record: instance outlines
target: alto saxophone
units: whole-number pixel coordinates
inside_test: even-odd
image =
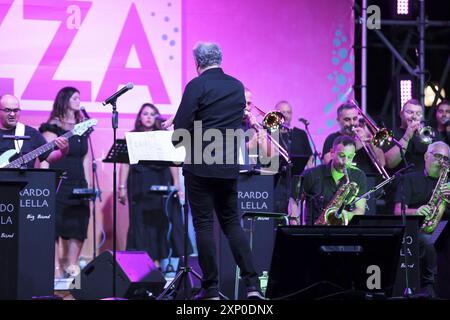
[[[344,174],[346,181],[336,192],[332,199],[324,209],[319,217],[314,224],[317,225],[347,225],[348,222],[344,216],[341,212],[343,207],[351,202],[357,194],[359,190],[358,185],[354,182],[350,182],[346,168],[344,166]]]
[[[440,189],[447,184],[447,177],[449,170],[449,163],[442,161],[441,164],[441,171],[439,176],[438,181],[434,189],[431,197],[427,205],[431,208],[430,214],[425,216],[425,218],[421,228],[424,232],[429,234],[433,233],[438,224],[442,218],[443,212],[439,213],[439,208],[443,201],[448,202],[450,201],[441,193]]]

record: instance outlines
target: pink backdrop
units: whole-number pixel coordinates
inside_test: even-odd
[[[22,99],[22,121],[37,126],[47,119],[55,93],[64,85],[74,85],[81,89],[83,103],[93,117],[99,119],[93,138],[97,161],[102,161],[112,143],[109,107],[103,107],[98,103],[130,80],[136,87],[118,100],[120,138],[132,127],[136,111],[143,102],[154,101],[165,115],[176,111],[184,85],[196,75],[191,50],[197,41],[215,41],[221,45],[224,57],[223,66],[226,72],[240,79],[252,91],[255,104],[268,112],[280,100],[288,100],[294,106],[293,125],[304,128],[296,119],[303,117],[312,122],[310,127],[320,153],[325,135],[336,130],[335,111],[339,104],[350,96],[353,83],[353,31],[352,0],[264,0],[186,0],[182,1],[110,0],[71,1],[31,0],[0,0],[0,94],[13,93]],[[98,167],[104,201],[98,205],[99,223],[110,233],[112,177],[112,165],[103,163]],[[119,244],[123,249],[128,225],[127,209],[119,204]],[[83,252],[91,252],[91,239]]]

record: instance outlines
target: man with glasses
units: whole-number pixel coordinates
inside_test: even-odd
[[[411,99],[405,103],[400,112],[401,124],[400,128],[393,128],[394,138],[398,141],[402,148],[404,155],[403,160],[401,151],[398,145],[394,144],[390,145],[389,149],[385,150],[386,167],[389,174],[393,174],[400,169],[405,167],[405,159],[408,164],[414,165],[410,171],[424,171],[424,155],[427,150],[427,144],[423,143],[418,136],[418,132],[424,119],[424,111],[419,101],[415,99]],[[398,181],[393,181],[395,182],[385,188],[386,198],[386,213],[392,213],[394,209],[395,197]]]
[[[442,169],[442,162],[448,163],[450,152],[449,146],[442,141],[438,141],[429,145],[427,151],[424,156],[425,164],[425,169],[421,171],[412,172],[405,175],[403,181],[402,188],[398,188],[396,195],[395,214],[400,216],[401,212],[401,202],[404,201],[405,207],[405,214],[410,215],[427,215],[432,211],[428,203],[434,190]],[[420,231],[418,236],[419,246],[420,263],[421,277],[421,290],[428,293],[434,298],[436,295],[434,290],[435,278],[437,272],[436,261],[436,253],[432,241],[432,235]],[[448,200],[450,194],[450,190],[446,184],[440,191]],[[446,203],[444,200],[438,210],[442,213],[446,210]]]
[[[336,138],[331,149],[331,163],[320,165],[303,172],[302,192],[306,199],[306,211],[305,224],[312,225],[321,214],[323,210],[333,198],[337,191],[346,181],[344,173],[344,165],[346,168],[350,182],[355,182],[359,188],[358,196],[365,193],[367,182],[365,173],[359,169],[351,165],[356,153],[356,147],[353,138],[349,136],[343,135]],[[365,211],[366,199],[361,199],[355,203],[354,208],[344,208],[343,212],[350,221],[353,215],[364,215]]]
[[[14,96],[8,94],[0,97],[0,149],[1,165],[2,167],[7,164],[9,160],[2,157],[3,153],[11,149],[16,150],[17,155],[13,157],[9,161],[11,161],[18,157],[18,155],[23,155],[34,150],[43,145],[47,142],[40,133],[35,129],[29,126],[20,123],[19,121],[21,109],[19,100]],[[59,137],[54,141],[58,149],[42,154],[39,158],[42,167],[49,167],[45,162],[52,163],[57,161],[67,154],[69,146],[67,138]],[[4,136],[28,136],[30,139],[24,140],[5,139]],[[32,168],[35,166],[35,159],[24,164],[25,167]]]

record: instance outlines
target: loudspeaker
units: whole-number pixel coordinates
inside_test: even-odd
[[[146,252],[134,251],[120,251],[116,253],[116,298],[137,299],[142,299],[158,295],[163,291],[166,281],[162,272],[156,266]],[[79,276],[74,280],[72,294],[75,299],[88,300],[100,299],[112,297],[112,283],[113,255],[112,251],[105,251],[89,263],[82,271]]]
[[[266,295],[270,298],[301,300],[311,300],[323,298],[342,298],[342,295],[360,297],[362,293],[389,295],[393,285],[403,233],[403,227],[387,227],[307,226],[278,227],[275,242]]]
[[[439,298],[450,299],[450,235],[450,223],[447,221],[441,221],[436,229],[433,234],[436,239],[434,245],[436,249],[437,259],[437,275],[436,288]]]

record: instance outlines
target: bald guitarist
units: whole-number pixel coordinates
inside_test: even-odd
[[[37,149],[47,143],[41,134],[35,129],[19,122],[20,114],[21,110],[19,100],[14,96],[8,94],[0,97],[0,168],[5,167],[8,163],[16,158],[20,155],[28,154],[32,151]],[[39,158],[41,168],[47,168],[49,163],[54,163],[66,155],[69,148],[68,139],[65,137],[59,137],[54,140],[53,144],[57,149],[52,148],[48,150],[42,150],[42,153],[36,153],[36,157],[28,157],[24,159],[22,164],[28,168],[34,168],[36,164],[36,158]],[[4,136],[25,136],[30,138],[25,140],[8,139]],[[13,154],[17,154],[14,158]]]

